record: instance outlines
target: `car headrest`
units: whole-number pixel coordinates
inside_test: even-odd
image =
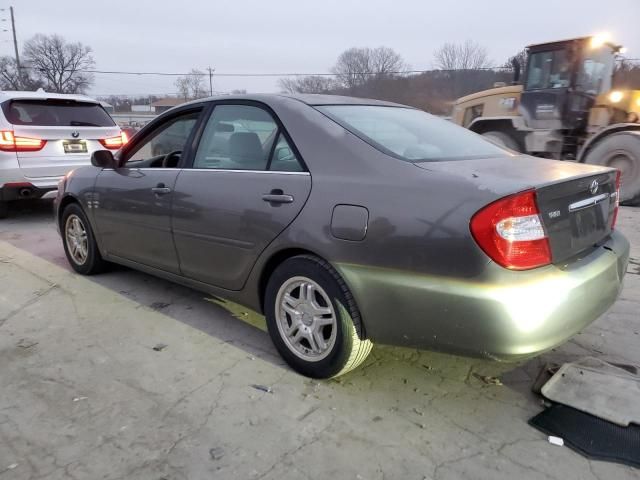
[[[235,132],[230,136],[229,143],[229,153],[231,160],[240,163],[259,163],[264,162],[265,157],[259,137],[255,132]]]

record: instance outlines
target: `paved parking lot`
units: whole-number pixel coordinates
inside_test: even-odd
[[[92,279],[71,274],[51,219],[50,203],[33,201],[0,223],[0,480],[9,479],[285,479],[316,478],[355,479],[514,479],[555,478],[564,480],[640,478],[640,471],[616,464],[589,461],[565,447],[553,446],[526,422],[543,407],[529,389],[542,364],[548,361],[567,362],[588,354],[608,360],[640,364],[640,208],[622,208],[619,227],[632,242],[632,260],[622,296],[608,314],[556,351],[521,364],[504,364],[377,345],[364,367],[337,380],[317,382],[297,375],[282,363],[265,332],[263,320],[248,310],[122,267]],[[503,385],[485,384],[481,376],[499,376]]]

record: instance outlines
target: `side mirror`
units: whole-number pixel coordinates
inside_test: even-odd
[[[102,168],[117,168],[117,163],[111,151],[107,150],[97,150],[92,153],[91,158],[91,165]]]

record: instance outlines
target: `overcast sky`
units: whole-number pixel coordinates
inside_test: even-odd
[[[312,73],[329,71],[339,53],[352,46],[387,46],[397,50],[414,69],[430,69],[434,50],[444,42],[456,42],[471,39],[486,47],[492,60],[498,65],[527,44],[586,35],[603,31],[610,32],[614,40],[628,47],[627,57],[640,58],[640,0],[510,0],[460,0],[456,1],[398,0],[325,0],[312,2],[301,0],[229,0],[225,1],[105,0],[100,1],[40,0],[14,0],[19,45],[36,33],[60,34],[70,41],[78,41],[93,47],[97,70],[186,72],[193,67],[201,69],[211,66],[221,73],[290,72]],[[92,94],[172,93],[176,91],[173,78],[96,74]],[[246,89],[252,92],[277,91],[276,78],[221,78],[214,78],[214,90]],[[0,54],[13,54],[10,32],[1,32]],[[0,0],[0,7],[8,7],[12,2]],[[2,22],[2,28],[8,28],[8,22]],[[9,17],[6,10],[1,17]]]

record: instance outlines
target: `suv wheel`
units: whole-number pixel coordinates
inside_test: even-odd
[[[329,378],[343,374],[357,367],[366,359],[372,348],[372,342],[359,336],[360,316],[350,291],[338,273],[325,261],[310,255],[301,255],[286,260],[274,271],[267,285],[265,300],[265,307],[268,330],[273,341],[280,354],[291,367],[304,375],[316,378]]]

